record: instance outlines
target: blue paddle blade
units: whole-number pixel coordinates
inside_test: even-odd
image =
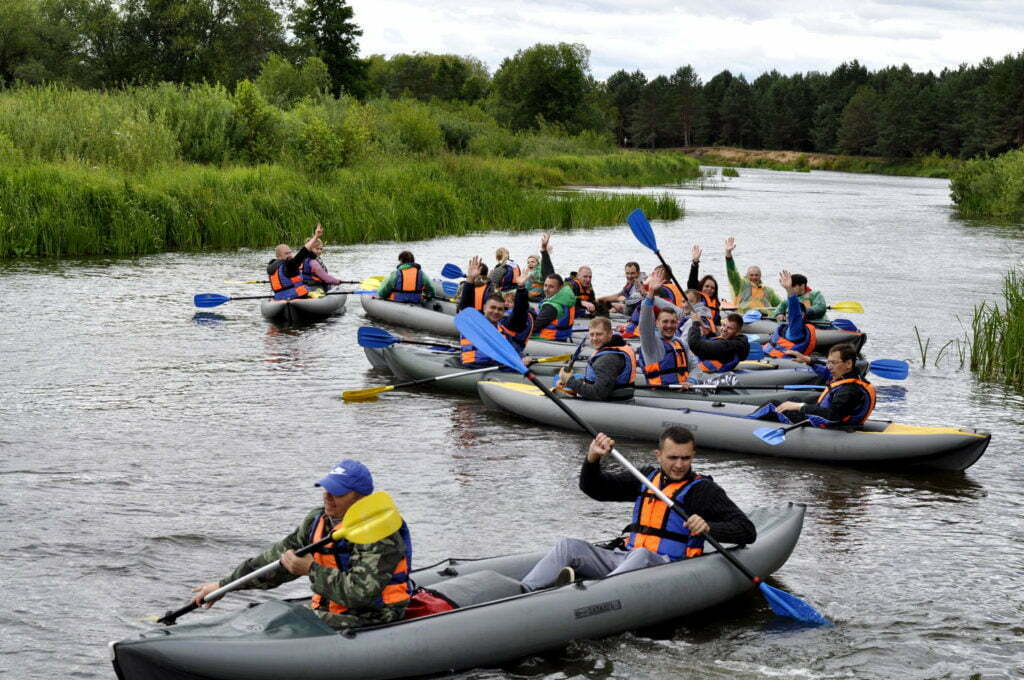
[[[445,295],[449,297],[453,297],[457,294],[458,290],[458,286],[456,283],[449,281],[442,281],[442,288]]]
[[[388,347],[400,341],[399,338],[382,329],[368,326],[363,326],[358,329],[357,334],[357,341],[360,346],[368,348],[383,348]]]
[[[758,587],[768,602],[773,612],[781,616],[785,616],[806,623],[814,625],[832,625],[830,621],[808,604],[795,596],[770,586],[762,582]]]
[[[826,386],[822,385],[796,384],[798,385],[786,385],[782,386],[782,389],[787,390],[810,390],[819,391],[824,390]]]
[[[761,345],[756,339],[749,339],[749,343],[750,349],[747,358],[749,360],[758,360],[764,358],[765,354]]]
[[[217,294],[208,293],[206,294],[198,294],[194,296],[194,306],[204,308],[215,307],[230,301],[230,297]]]
[[[902,380],[907,378],[909,374],[909,364],[905,361],[890,359],[878,359],[870,362],[869,367],[872,373],[884,378],[896,380]]]
[[[466,274],[456,265],[447,262],[442,269],[442,277],[452,279],[465,278]]]
[[[758,321],[762,319],[762,313],[756,310],[752,310],[743,314],[743,319],[744,323],[753,323]]]
[[[460,333],[464,336],[477,348],[490,357],[522,375],[526,375],[529,371],[514,348],[486,318],[476,308],[465,308],[455,316],[454,322]]]
[[[775,446],[782,444],[785,440],[785,431],[779,427],[762,427],[754,430],[753,434],[762,441],[770,445]]]
[[[653,230],[648,220],[641,209],[636,209],[627,217],[627,221],[634,236],[642,244],[654,252],[658,252],[656,240]]]
[[[851,321],[847,319],[839,318],[832,321],[832,325],[836,328],[841,330],[854,332],[858,332],[859,330],[855,324]]]

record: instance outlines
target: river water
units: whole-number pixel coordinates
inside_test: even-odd
[[[254,302],[232,302],[198,317],[190,302],[194,293],[260,294],[262,286],[225,286],[222,280],[260,278],[268,253],[246,250],[231,253],[158,255],[135,259],[3,264],[0,279],[8,321],[0,327],[3,361],[0,431],[0,674],[11,678],[112,677],[105,644],[150,626],[138,619],[185,603],[191,585],[223,576],[238,562],[289,531],[320,496],[311,485],[339,458],[358,457],[373,469],[378,487],[394,494],[416,537],[418,564],[451,556],[481,556],[544,547],[562,535],[601,539],[625,524],[629,505],[596,503],[580,494],[575,481],[586,438],[485,413],[477,400],[427,393],[393,393],[374,403],[344,405],[339,391],[389,382],[371,371],[354,337],[365,320],[355,299],[343,317],[299,330],[278,329],[261,320]],[[684,220],[654,224],[663,253],[683,271],[693,242],[705,247],[703,266],[724,284],[723,240],[736,236],[738,265],[761,264],[772,283],[782,266],[803,273],[832,300],[858,299],[868,311],[854,320],[868,332],[867,356],[913,360],[904,399],[892,388],[875,413],[910,423],[972,425],[992,431],[992,445],[975,466],[961,474],[875,472],[701,451],[695,467],[717,479],[741,507],[796,501],[809,506],[803,536],[773,584],[811,603],[838,625],[817,630],[781,625],[757,593],[668,626],[573,645],[562,652],[462,674],[465,678],[1015,678],[1024,675],[1024,525],[1022,515],[1024,397],[975,381],[949,349],[935,368],[936,346],[958,336],[974,304],[998,297],[1002,273],[1024,260],[1024,230],[961,221],[951,212],[946,181],[816,172],[807,174],[742,170],[720,190],[669,189],[687,208]],[[358,278],[390,269],[398,249],[410,247],[429,272],[506,244],[518,260],[535,251],[538,234],[490,234],[415,243],[330,247],[324,260],[342,278]],[[594,264],[599,294],[618,287],[624,261],[638,259],[649,272],[654,258],[621,226],[556,234],[551,243],[557,269]],[[239,592],[203,617],[267,596]],[[932,342],[927,369],[921,369],[914,326]],[[638,462],[650,457],[649,445],[625,442],[620,447]],[[277,593],[300,595],[298,582]]]

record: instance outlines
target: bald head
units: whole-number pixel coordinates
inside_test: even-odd
[[[293,253],[289,245],[285,244],[278,244],[275,249],[275,259],[287,259],[291,257]]]
[[[762,277],[762,273],[760,268],[756,266],[750,266],[747,271],[747,278],[752,284],[757,285],[761,284]]]

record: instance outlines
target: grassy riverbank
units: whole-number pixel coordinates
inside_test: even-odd
[[[1003,279],[1003,291],[1004,304],[1001,310],[998,304],[983,303],[975,308],[972,321],[971,368],[981,379],[1003,383],[1017,389],[1024,389],[1024,271],[1011,271]]]
[[[551,190],[570,185],[641,186],[676,183],[699,176],[697,162],[674,153],[638,154],[615,151],[610,140],[588,132],[574,137],[551,127],[536,133],[510,133],[476,107],[391,100],[360,102],[316,95],[282,106],[272,105],[258,88],[244,81],[233,94],[217,86],[184,87],[168,85],[100,93],[48,87],[0,91],[0,258],[35,256],[130,255],[182,249],[195,250],[297,243],[317,220],[324,224],[331,243],[408,240],[485,230],[563,229],[621,222],[638,206],[653,218],[674,219],[682,213],[676,201],[666,196],[621,195]]]
[[[702,164],[729,167],[745,167],[789,171],[808,172],[812,169],[858,173],[945,178],[950,176],[963,162],[948,156],[932,154],[912,159],[897,160],[874,157],[851,156],[790,151],[772,151],[717,147],[693,147],[681,149],[682,152],[699,160]]]
[[[953,175],[951,183],[951,196],[961,215],[970,218],[985,218],[1012,221],[1024,221],[1024,149],[1008,152],[996,158],[970,161]]]

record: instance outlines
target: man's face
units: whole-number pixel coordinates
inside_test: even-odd
[[[612,332],[609,330],[602,327],[597,327],[591,326],[588,332],[588,339],[593,348],[597,348],[601,347],[611,340],[612,336]]]
[[[535,269],[539,264],[537,258],[533,256],[528,257],[526,262],[527,268],[531,269]]]
[[[720,331],[720,337],[723,339],[731,339],[736,337],[740,332],[742,324],[727,320],[724,322]]]
[[[797,284],[793,286],[796,295],[802,295],[806,294],[807,290],[807,284]]]
[[[349,508],[353,504],[361,497],[357,492],[353,491],[348,492],[340,496],[334,496],[324,489],[322,494],[324,511],[330,518],[336,521],[341,520]]]
[[[493,324],[497,324],[501,319],[505,312],[505,304],[489,298],[485,303],[483,311],[485,317]]]
[[[592,276],[592,272],[589,267],[583,266],[585,267],[580,267],[577,273],[577,279],[585,286],[591,285]]]
[[[760,286],[762,279],[762,274],[760,268],[752,266],[747,271],[747,278],[750,283],[755,286]]]
[[[679,323],[678,316],[672,311],[665,311],[659,312],[656,323],[658,330],[662,337],[666,339],[671,339],[675,336]]]
[[[551,298],[559,291],[560,287],[556,279],[550,277],[545,279],[543,287],[545,298]]]
[[[669,480],[674,482],[682,480],[689,474],[695,451],[694,441],[683,444],[676,443],[670,439],[666,439],[663,445],[655,451],[656,457],[663,473]]]
[[[828,356],[826,365],[829,370],[833,380],[837,380],[848,373],[853,370],[853,360],[842,361],[840,353],[836,352],[831,352]]]
[[[634,283],[639,276],[640,272],[638,268],[630,266],[625,267],[625,276],[628,284]]]

